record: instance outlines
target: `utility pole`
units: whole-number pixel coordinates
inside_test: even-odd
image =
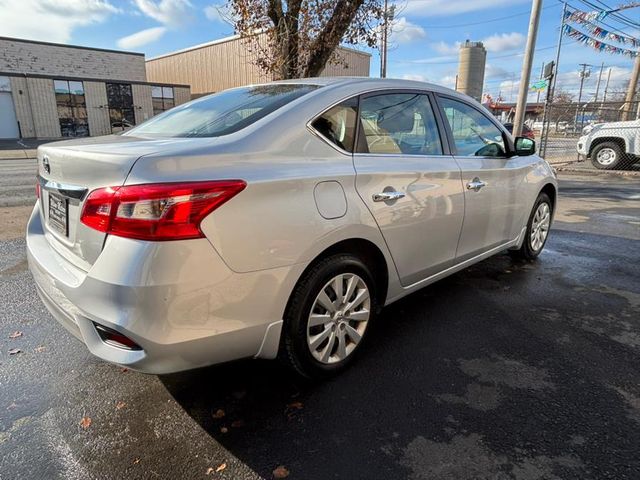
[[[634,67],[632,73],[631,78],[625,100],[625,102],[621,120],[624,121],[629,120],[631,111],[632,103],[634,99],[638,82],[640,75],[640,54],[635,58]]]
[[[380,78],[386,78],[387,72],[388,44],[389,30],[389,22],[393,21],[395,12],[395,5],[388,6],[388,0],[384,0],[384,15],[381,44],[381,53]]]
[[[599,94],[602,77],[604,69],[604,62],[602,62],[598,78],[595,95],[594,104],[597,103]]]
[[[578,121],[579,111],[582,98],[583,88],[585,79],[590,76],[590,72],[587,68],[592,65],[586,64],[578,64],[583,68],[579,73],[581,79],[580,84],[578,100],[576,108],[576,112],[574,124],[574,127],[577,127]],[[584,122],[584,115],[582,121]]]
[[[542,0],[532,0],[532,7],[529,25],[527,42],[523,62],[522,72],[521,76],[513,128],[513,132],[514,136],[520,136],[522,132],[526,108],[527,99],[532,65],[538,30],[542,4]]]
[[[611,75],[612,70],[610,67],[608,70],[607,80],[605,86],[602,103],[604,104],[606,102],[609,86]]]

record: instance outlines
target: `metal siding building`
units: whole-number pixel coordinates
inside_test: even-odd
[[[191,93],[194,97],[244,85],[272,81],[273,77],[262,72],[255,64],[256,53],[249,52],[243,40],[237,35],[148,59],[146,63],[148,81],[171,83],[182,83],[191,85]],[[369,76],[371,54],[339,46],[339,54],[347,65],[328,65],[321,76]]]
[[[67,45],[0,37],[0,134],[0,138],[57,138],[69,136],[105,135],[122,129],[122,125],[137,124],[163,110],[187,101],[190,97],[189,86],[172,84],[147,82],[144,54]]]

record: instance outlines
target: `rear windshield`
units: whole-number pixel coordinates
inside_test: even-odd
[[[161,114],[128,131],[123,135],[132,136],[207,137],[214,137],[226,135],[240,130],[318,87],[314,85],[286,84],[252,86],[229,90],[202,98],[176,107]]]

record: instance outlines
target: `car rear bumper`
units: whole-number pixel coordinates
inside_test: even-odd
[[[111,236],[107,238],[103,251],[88,272],[78,269],[52,248],[42,225],[37,204],[30,218],[27,231],[27,258],[41,299],[53,316],[95,355],[106,361],[149,373],[159,374],[185,370],[246,357],[274,358],[277,352],[283,312],[292,286],[291,279],[296,277],[298,266],[239,274],[228,268],[207,239],[167,242],[147,242]],[[106,327],[124,335],[139,345],[141,350],[129,350],[105,343],[96,329],[96,325]]]

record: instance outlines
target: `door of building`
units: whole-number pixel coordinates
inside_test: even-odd
[[[10,87],[9,79],[6,77],[0,77],[0,139],[6,139],[19,138],[19,130]]]

